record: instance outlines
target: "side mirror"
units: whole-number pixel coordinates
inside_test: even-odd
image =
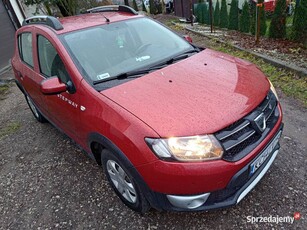
[[[192,43],[193,42],[191,37],[188,35],[184,35],[183,38],[190,43]]]
[[[40,86],[41,91],[43,94],[50,95],[58,94],[64,92],[66,92],[67,88],[67,87],[64,83],[60,82],[58,78],[57,77],[53,77],[48,79],[47,79],[43,81],[42,82]]]

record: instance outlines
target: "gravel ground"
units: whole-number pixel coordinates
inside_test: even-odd
[[[48,123],[44,124],[36,122],[21,93],[13,83],[7,94],[0,97],[0,229],[167,229],[306,229],[307,223],[307,177],[306,168],[307,124],[306,111],[297,101],[286,97],[280,92],[280,98],[284,112],[284,133],[281,140],[281,151],[267,174],[251,193],[236,206],[231,208],[208,212],[190,213],[171,213],[152,210],[143,216],[130,210],[117,198],[107,182],[100,167],[90,159],[67,137]],[[248,217],[293,217],[295,212],[300,212],[301,218],[292,224],[288,223],[254,223],[248,222]],[[11,70],[0,78],[10,78],[12,74]],[[194,41],[198,41],[200,37],[193,37]]]
[[[275,39],[263,37],[260,37],[259,44],[255,44],[255,39],[254,35],[243,33],[238,31],[223,29],[216,27],[213,33],[211,33],[211,28],[207,25],[202,25],[197,23],[192,26],[187,23],[179,23],[179,18],[173,15],[164,14],[154,15],[155,19],[163,23],[169,25],[173,23],[171,22],[176,22],[176,26],[170,26],[176,30],[184,33],[188,33],[183,29],[187,28],[202,34],[214,40],[222,41],[245,49],[268,57],[288,65],[295,66],[307,70],[307,49],[303,45],[303,44],[284,39]],[[191,35],[195,37],[195,34]],[[195,43],[195,40],[192,41]],[[208,43],[209,41],[205,41]]]
[[[261,37],[260,41],[258,45],[255,44],[255,40],[254,36],[236,31],[221,30],[217,29],[212,35],[209,26],[195,25],[192,27],[185,24],[181,26],[187,26],[187,28],[191,29],[200,33],[204,34],[209,37],[218,39],[224,42],[226,42],[263,55],[264,54],[276,60],[282,61],[287,64],[295,65],[301,68],[307,69],[307,51],[302,44],[295,43],[288,40],[276,39],[272,39]]]

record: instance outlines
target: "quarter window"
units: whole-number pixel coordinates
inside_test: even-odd
[[[38,37],[38,56],[40,68],[40,72],[47,78],[55,76],[59,77],[59,78],[63,83],[67,83],[70,79],[70,78],[67,72],[64,64],[56,50],[49,40],[44,37],[40,35]]]
[[[33,67],[33,61],[32,44],[32,34],[30,33],[23,33],[19,35],[18,39],[19,49],[19,53],[22,60],[30,66]]]

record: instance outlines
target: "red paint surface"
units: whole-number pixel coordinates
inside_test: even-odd
[[[197,163],[176,163],[161,161],[161,160],[145,165],[140,166],[137,168],[145,180],[152,190],[167,194],[189,195],[215,191],[215,190],[224,189],[235,174],[255,158],[270,141],[276,133],[282,121],[282,115],[276,124],[274,128],[261,144],[245,157],[236,162],[229,162],[222,160],[212,161]],[[280,113],[282,112],[279,104]]]
[[[152,128],[162,137],[195,135],[213,133],[231,124],[251,112],[264,98],[268,92],[270,85],[266,78],[259,69],[249,63],[225,54],[206,49],[206,50],[189,58],[160,70],[154,72],[148,75],[113,88],[101,92],[138,117]]]

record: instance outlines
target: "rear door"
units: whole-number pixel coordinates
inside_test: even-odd
[[[18,44],[18,48],[20,60],[19,61],[20,65],[14,65],[17,78],[24,88],[29,97],[31,98],[34,103],[40,110],[44,110],[45,108],[41,98],[40,85],[41,81],[45,78],[36,74],[35,69],[34,53],[35,41],[33,34],[30,30],[25,30],[18,34],[17,38]]]

